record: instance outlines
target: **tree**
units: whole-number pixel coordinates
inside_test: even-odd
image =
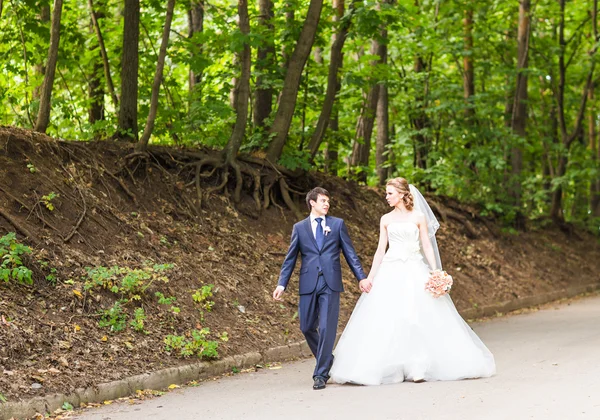
[[[309,145],[310,154],[313,159],[316,155],[323,139],[330,120],[336,95],[341,87],[339,71],[343,63],[343,47],[346,40],[351,23],[351,19],[355,9],[355,1],[352,2],[350,15],[338,27],[337,31],[332,35],[332,42],[326,92],[317,124]],[[334,22],[339,23],[344,14],[344,0],[334,0],[333,4],[335,12],[334,15]]]
[[[204,31],[204,0],[193,0],[188,11],[188,27],[189,25],[188,34],[189,38],[193,40],[191,49],[192,55],[192,60],[202,53],[203,44],[197,40],[198,35]],[[193,91],[195,86],[201,83],[202,77],[202,71],[195,71],[191,69],[189,71],[189,89],[190,93]]]
[[[98,20],[104,17],[104,12],[97,13],[94,8],[93,0],[88,0],[88,4],[94,30],[96,36],[102,59],[102,66],[103,68],[108,90],[115,107],[118,107],[119,101],[116,93],[111,75],[109,61],[101,29]]]
[[[169,39],[171,25],[175,3],[175,0],[168,0],[164,27],[161,44],[157,60],[156,70],[152,87],[152,91],[150,105],[150,109],[143,134],[138,143],[137,148],[138,151],[145,152],[154,127],[159,97],[158,97],[162,79],[166,55]]]
[[[51,99],[58,55],[58,51],[60,39],[60,27],[62,12],[63,0],[54,0],[51,29],[50,42],[48,53],[48,58],[46,66],[40,100],[40,106],[36,123],[35,130],[39,132],[45,133],[49,124],[51,105]]]
[[[518,45],[516,87],[514,91],[514,102],[512,106],[511,130],[517,137],[526,138],[527,112],[528,86],[528,79],[527,75],[529,48],[530,26],[530,0],[520,0],[519,6]],[[511,166],[512,176],[510,192],[514,200],[514,204],[518,210],[516,221],[518,227],[522,228],[524,224],[524,218],[521,209],[521,193],[520,180],[522,169],[523,150],[518,145],[514,145],[511,151]]]
[[[561,143],[563,149],[558,159],[558,164],[555,173],[556,177],[562,177],[566,174],[568,159],[568,153],[573,142],[581,135],[582,123],[584,118],[588,95],[588,92],[592,85],[595,67],[595,62],[594,57],[597,51],[597,45],[599,40],[597,24],[597,10],[598,0],[593,0],[592,15],[593,38],[595,41],[589,55],[591,59],[590,67],[584,85],[579,107],[572,130],[569,132],[567,126],[565,104],[565,90],[568,62],[565,61],[566,42],[565,33],[565,8],[566,0],[559,0],[560,14],[558,33],[559,50],[558,65],[559,78],[558,85],[554,92],[557,105],[559,128]],[[558,223],[562,223],[564,219],[562,204],[563,186],[558,184],[552,195],[552,203],[550,211],[550,217]]]
[[[254,116],[253,121],[255,127],[263,127],[266,119],[269,117],[272,111],[273,91],[271,85],[273,77],[272,73],[275,66],[275,59],[274,26],[272,20],[274,17],[272,0],[258,0],[259,8],[259,25],[261,26],[265,40],[263,44],[257,48],[257,52],[256,69],[258,73],[255,90]]]
[[[473,102],[473,98],[475,94],[474,67],[473,64],[473,3],[468,2],[465,7],[463,23],[464,29],[464,45],[463,68],[463,86],[465,102],[465,108],[464,113],[467,121],[472,121],[475,114],[475,110]]]
[[[121,88],[120,103],[118,119],[118,137],[136,141],[138,137],[137,107],[138,97],[138,81],[139,59],[138,55],[139,47],[139,30],[140,8],[139,0],[124,0],[123,49],[121,59]]]
[[[248,5],[247,0],[238,0],[239,28],[240,32],[245,38],[242,49],[238,60],[241,66],[241,74],[235,87],[237,91],[235,107],[236,115],[236,121],[229,140],[224,152],[226,164],[230,165],[235,164],[236,157],[244,138],[245,129],[248,117],[248,106],[250,91],[251,51],[248,36],[250,32],[250,28],[248,12]],[[240,187],[241,189],[241,182],[239,182]]]
[[[323,4],[323,0],[311,0],[305,21],[295,49],[290,59],[287,69],[283,87],[279,100],[279,104],[274,121],[269,131],[269,135],[272,136],[272,140],[267,150],[267,158],[273,162],[277,161],[281,156],[286,140],[295,108],[301,75],[313,44],[319,21]]]

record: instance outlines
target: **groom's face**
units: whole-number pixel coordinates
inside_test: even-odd
[[[329,199],[329,197],[319,194],[316,201],[312,200],[310,202],[312,206],[312,211],[315,215],[319,216],[323,216],[327,214],[330,206]]]

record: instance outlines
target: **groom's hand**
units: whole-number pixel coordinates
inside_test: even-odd
[[[279,301],[284,300],[280,297],[283,295],[284,291],[285,290],[283,286],[277,286],[273,293],[273,297],[274,299]]]
[[[359,282],[359,288],[362,292],[369,293],[371,289],[372,285],[371,281],[367,278],[360,281]]]

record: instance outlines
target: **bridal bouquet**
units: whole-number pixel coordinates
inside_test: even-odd
[[[442,296],[448,292],[451,288],[453,281],[452,276],[445,271],[437,270],[433,270],[430,274],[429,278],[425,286],[425,290],[429,292],[436,298]]]

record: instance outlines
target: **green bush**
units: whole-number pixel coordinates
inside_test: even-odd
[[[218,358],[218,354],[217,350],[218,346],[218,342],[206,339],[210,331],[207,327],[200,330],[192,330],[190,340],[184,336],[168,335],[164,340],[165,346],[165,350],[170,353],[177,352],[184,357],[195,355],[200,358]]]
[[[7,284],[10,280],[14,280],[18,283],[31,285],[33,283],[31,270],[23,265],[22,258],[23,255],[31,253],[31,248],[18,242],[16,239],[16,234],[11,232],[0,238],[0,255],[2,262],[0,266],[0,279],[4,280]]]

